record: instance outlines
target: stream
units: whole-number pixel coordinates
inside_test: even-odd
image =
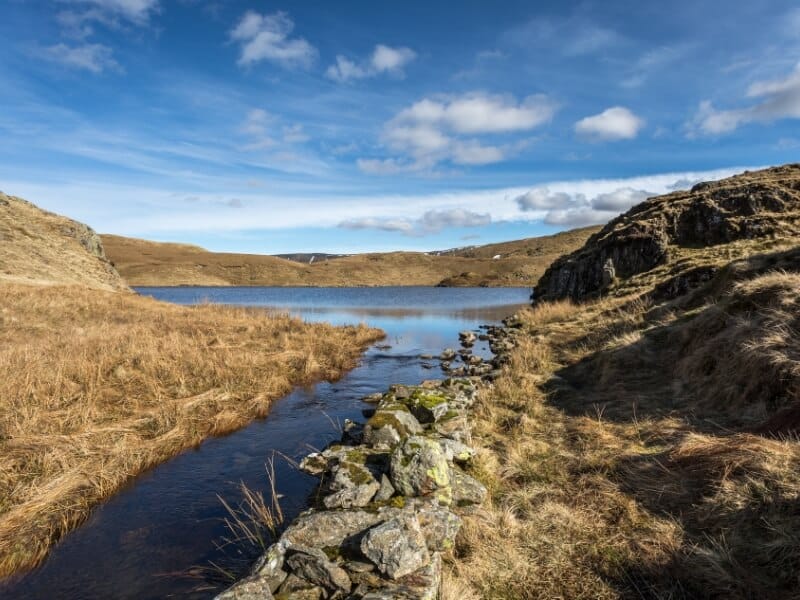
[[[221,588],[211,586],[202,568],[216,563],[242,575],[258,554],[256,549],[219,548],[228,533],[223,520],[227,515],[220,498],[235,506],[241,498],[240,483],[259,491],[267,491],[266,463],[273,457],[276,481],[287,523],[303,509],[318,480],[295,469],[287,458],[298,459],[340,437],[336,427],[346,419],[363,420],[361,410],[368,406],[360,398],[386,389],[392,383],[413,384],[442,377],[438,360],[421,360],[420,354],[438,355],[444,347],[458,348],[458,331],[496,323],[528,302],[530,288],[439,288],[417,287],[373,288],[139,288],[139,293],[182,305],[206,302],[276,308],[312,321],[326,321],[336,324],[365,322],[386,332],[387,338],[365,352],[358,366],[338,381],[298,388],[273,404],[269,415],[228,436],[210,439],[139,476],[93,512],[89,519],[55,546],[42,566],[22,576],[0,583],[0,597],[7,599],[101,599],[212,598]],[[491,355],[485,342],[477,342],[474,352],[484,357]]]

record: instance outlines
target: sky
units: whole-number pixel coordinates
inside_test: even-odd
[[[795,0],[664,0],[423,2],[176,0],[1,0],[0,5],[0,190],[89,224],[100,232],[198,244],[213,250],[261,253],[432,250],[535,236],[606,221],[648,197],[750,169],[800,160],[800,7]]]

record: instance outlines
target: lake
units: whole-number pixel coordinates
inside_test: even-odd
[[[219,563],[241,575],[257,556],[255,549],[218,548],[228,533],[223,520],[226,515],[220,497],[234,505],[241,499],[240,482],[258,491],[267,489],[265,465],[273,456],[277,486],[287,521],[303,510],[318,480],[299,471],[290,463],[338,438],[337,425],[346,419],[363,420],[361,410],[369,406],[360,399],[371,393],[382,392],[392,383],[412,384],[442,376],[437,361],[420,359],[421,354],[437,355],[446,347],[458,347],[458,331],[497,323],[529,301],[530,288],[441,288],[415,287],[363,288],[139,288],[138,293],[182,305],[208,302],[261,307],[289,312],[305,319],[340,324],[364,322],[384,330],[388,336],[365,353],[359,365],[338,381],[300,388],[274,403],[269,415],[226,437],[213,438],[134,479],[115,496],[94,510],[89,520],[62,540],[41,567],[20,578],[0,583],[0,597],[23,599],[103,599],[210,598],[220,590],[209,586],[209,578],[197,569]],[[473,351],[485,357],[491,355],[485,342],[479,342]]]

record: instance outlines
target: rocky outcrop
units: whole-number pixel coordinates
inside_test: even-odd
[[[581,300],[595,296],[612,286],[614,281],[646,272],[668,261],[673,248],[686,247],[697,248],[729,243],[737,240],[800,235],[800,163],[756,172],[749,172],[720,181],[697,184],[690,190],[652,198],[634,207],[609,223],[599,232],[591,236],[582,248],[558,259],[548,268],[535,287],[534,298],[548,300],[569,298]]]
[[[367,398],[376,408],[364,410],[371,417],[362,427],[354,423],[345,428],[341,441],[304,458],[299,468],[321,478],[316,505],[300,515],[258,561],[250,575],[217,597],[222,600],[253,600],[257,598],[382,599],[432,600],[439,597],[442,553],[453,548],[462,522],[459,513],[486,501],[487,489],[466,471],[474,457],[469,412],[479,388],[490,383],[488,377],[425,381],[418,386],[392,385],[388,392]],[[491,327],[482,336],[497,353],[492,361],[499,365],[514,344],[511,328]],[[479,336],[463,332],[462,339],[470,347]]]

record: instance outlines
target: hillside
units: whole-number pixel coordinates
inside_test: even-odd
[[[484,450],[476,471],[492,491],[493,505],[487,514],[468,517],[456,553],[465,560],[453,563],[452,585],[462,597],[543,598],[797,598],[800,568],[798,500],[800,489],[800,165],[789,165],[698,185],[691,190],[650,199],[609,223],[580,249],[554,262],[539,282],[534,307],[520,314],[510,334],[516,347],[503,374],[480,400],[479,441]]]
[[[334,286],[441,285],[454,286],[530,286],[553,259],[580,246],[596,228],[586,228],[560,234],[463,250],[454,255],[435,256],[431,254],[412,252],[377,253],[352,255],[305,264],[272,256],[208,252],[200,247],[178,244],[153,242],[110,235],[101,236],[108,256],[128,283],[140,286],[217,285]],[[502,255],[500,259],[492,260],[498,254]]]
[[[78,284],[100,289],[117,290],[126,287],[117,272],[106,258],[101,241],[95,232],[87,226],[67,218],[45,211],[22,199],[0,193],[0,281],[9,281],[33,283],[45,283]]]

